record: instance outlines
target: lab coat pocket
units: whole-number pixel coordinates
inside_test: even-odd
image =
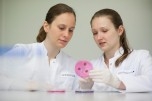
[[[116,73],[119,75],[135,75],[135,70],[133,69],[129,70],[121,70]]]
[[[58,84],[58,88],[68,90],[72,90],[74,84],[75,78],[75,74],[69,73],[61,73],[58,78],[56,82]]]

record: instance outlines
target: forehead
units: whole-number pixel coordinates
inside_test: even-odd
[[[75,23],[75,17],[73,13],[63,13],[57,16],[56,17],[54,20],[54,22],[61,22],[64,23],[62,22],[67,23]]]
[[[112,27],[113,25],[112,21],[111,20],[108,16],[101,16],[99,17],[95,17],[92,21],[92,28],[93,28],[96,27],[94,28],[101,27]]]

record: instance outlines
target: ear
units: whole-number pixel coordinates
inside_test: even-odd
[[[43,27],[45,32],[47,33],[49,29],[49,25],[46,20],[45,22],[44,20]]]
[[[122,33],[123,35],[124,29],[123,25],[120,25],[118,29],[118,33],[121,37]]]

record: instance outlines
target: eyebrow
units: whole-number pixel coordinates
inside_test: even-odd
[[[60,24],[57,26],[67,26],[64,24]],[[76,28],[74,27],[69,27],[72,28]]]

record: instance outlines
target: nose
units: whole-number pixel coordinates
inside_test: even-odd
[[[70,37],[69,36],[69,30],[65,30],[64,33],[63,37],[64,36],[66,38]]]
[[[98,41],[99,40],[103,38],[103,37],[102,33],[98,33],[97,36]]]

